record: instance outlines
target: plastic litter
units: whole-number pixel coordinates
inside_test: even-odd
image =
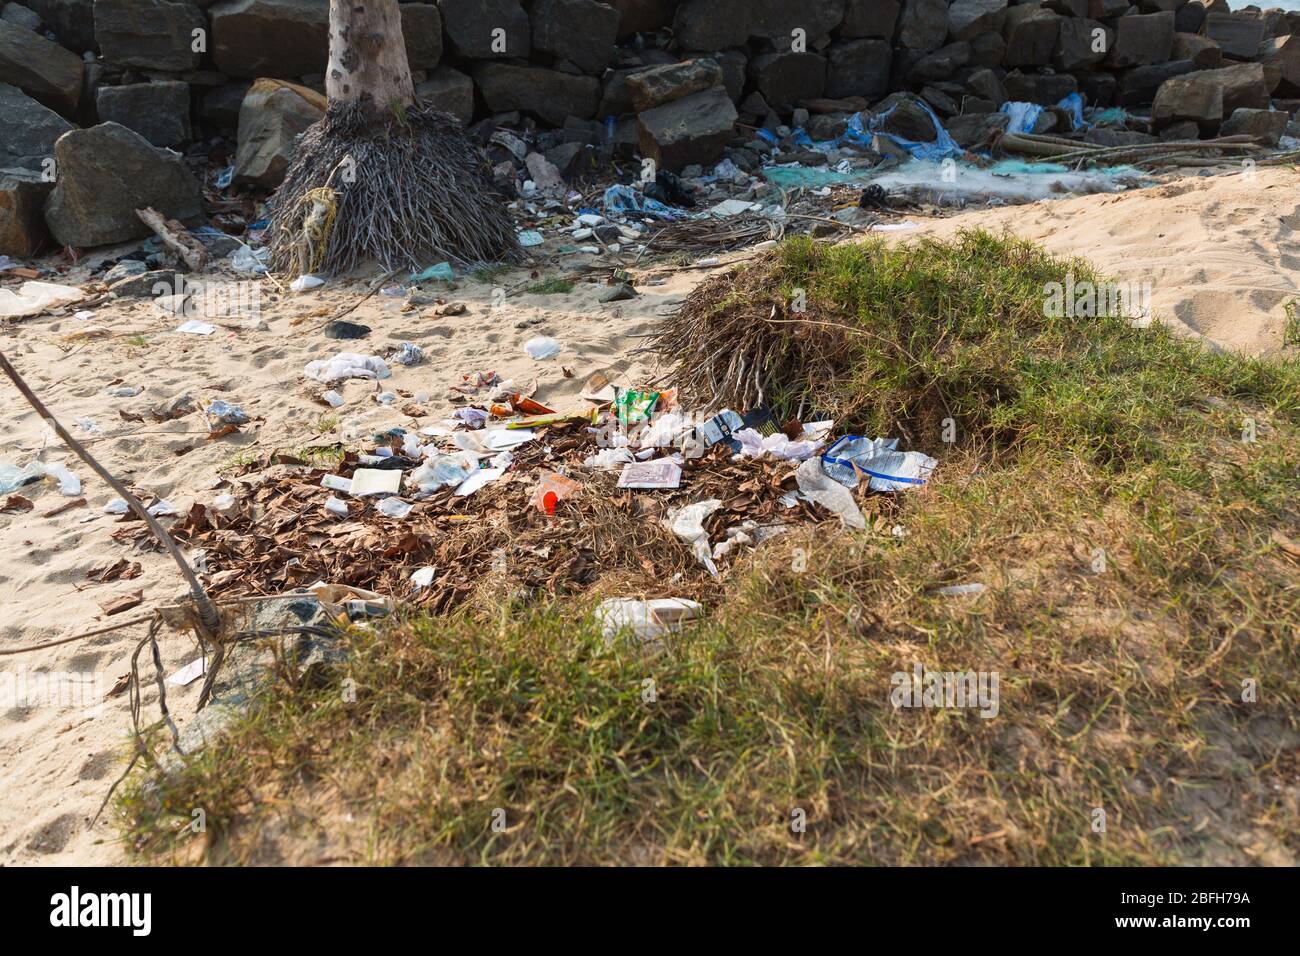
[[[604,205],[607,215],[612,217],[643,216],[666,221],[673,221],[690,215],[686,211],[669,206],[657,200],[644,196],[633,187],[626,185],[613,185],[607,189],[604,195]]]
[[[703,522],[722,505],[721,499],[708,499],[674,510],[662,523],[680,539],[690,546],[700,564],[704,566],[712,576],[717,577],[718,571],[712,557],[712,549]]]
[[[937,589],[935,593],[944,596],[958,596],[982,593],[987,587],[981,583],[968,583],[962,584],[945,586]]]
[[[682,471],[680,464],[673,460],[665,458],[646,462],[633,462],[625,465],[619,479],[618,488],[663,490],[680,487]]]
[[[438,455],[428,460],[412,473],[410,479],[418,488],[421,493],[429,494],[447,486],[459,486],[469,478],[477,468],[477,460],[471,455],[464,452],[450,455]],[[390,472],[400,476],[401,472]]]
[[[542,360],[553,357],[561,351],[561,346],[559,342],[552,338],[540,336],[531,339],[525,343],[525,350],[528,355],[535,360]]]
[[[629,631],[638,641],[648,641],[681,631],[685,624],[704,615],[702,605],[695,601],[674,598],[650,600],[617,598],[604,600],[595,610],[594,617],[601,627],[603,636],[610,642],[622,632]]]
[[[883,126],[896,107],[892,107],[882,113],[875,114],[859,113],[850,118],[843,139],[856,145],[870,146],[872,135],[879,135],[911,153],[915,158],[936,161],[949,157],[961,155],[965,152],[952,138],[933,111],[925,102],[918,99],[914,103],[928,115],[935,129],[935,137],[932,142],[912,141],[898,135],[881,131]]]
[[[196,319],[190,319],[176,328],[175,332],[182,334],[188,334],[205,336],[213,334],[216,330],[216,326]]]
[[[431,567],[423,567],[411,573],[410,580],[414,587],[418,589],[427,587],[431,585],[435,574],[435,568]]]
[[[318,276],[312,275],[301,275],[294,279],[290,284],[291,291],[299,293],[320,287],[324,284],[326,280]]]
[[[321,486],[331,490],[338,491],[345,493],[351,493],[352,487],[352,480],[338,475],[327,474],[321,477]]]
[[[637,424],[646,420],[651,416],[660,397],[660,393],[634,389],[620,389],[616,391],[614,407],[619,422],[625,426]]]
[[[1031,133],[1044,108],[1039,104],[1017,101],[1009,101],[1002,104],[999,111],[1009,116],[1007,132],[1015,134]]]
[[[242,246],[230,256],[231,269],[242,274],[263,274],[268,271],[266,263],[269,257],[269,248],[265,247],[255,250],[248,246]]]
[[[354,470],[350,492],[354,497],[361,497],[375,495],[394,495],[400,491],[401,471],[385,469],[371,469],[361,468]]]
[[[405,341],[400,344],[398,352],[392,356],[392,361],[400,365],[408,367],[416,365],[423,361],[424,354],[422,349],[410,342]]]
[[[240,425],[248,423],[250,419],[242,406],[234,405],[221,400],[214,400],[207,410],[208,417],[225,424]]]
[[[924,484],[939,462],[916,451],[905,452],[897,450],[897,439],[867,439],[861,436],[843,436],[822,457],[822,467],[827,476],[848,488],[856,488],[860,481],[856,469],[868,476],[870,489],[879,492],[890,492],[910,489]]]
[[[812,458],[803,462],[795,472],[797,485],[804,497],[837,515],[844,526],[857,529],[866,528],[866,521],[851,493],[842,485],[832,479],[823,471],[820,459]]]
[[[328,390],[322,394],[322,398],[331,406],[337,408],[342,406],[345,402],[342,396],[336,391],[332,390]]]
[[[548,515],[554,515],[558,501],[575,494],[582,488],[578,482],[554,472],[543,472],[539,477],[538,483],[530,498],[530,505]]]
[[[386,497],[377,505],[377,511],[389,518],[400,519],[406,518],[412,510],[413,505],[397,497]]]
[[[523,230],[518,235],[518,239],[521,246],[526,248],[540,245],[544,242],[544,238],[541,232],[536,230]]]
[[[18,318],[36,315],[49,310],[81,301],[87,295],[80,289],[62,285],[31,280],[24,282],[16,293],[8,289],[0,289],[0,318]]]
[[[376,356],[365,356],[354,353],[340,353],[327,360],[316,360],[308,363],[304,370],[304,377],[324,383],[329,383],[350,378],[385,379],[392,375],[383,359]]]
[[[1010,205],[1059,198],[1068,193],[1085,194],[1119,192],[1131,183],[1143,180],[1145,175],[1130,167],[1116,167],[1076,172],[1058,164],[1026,163],[1017,160],[1005,161],[985,169],[959,162],[946,178],[936,163],[916,160],[873,178],[873,182],[891,194],[910,198],[917,201],[951,205],[999,200]]]
[[[349,510],[345,501],[333,496],[331,496],[326,499],[324,507],[331,513],[339,517],[347,517]]]
[[[428,267],[420,272],[411,274],[410,281],[415,284],[430,281],[452,282],[456,278],[454,270],[449,262],[442,262]]]
[[[52,477],[58,482],[60,493],[68,497],[75,497],[81,493],[81,480],[60,463],[47,463],[39,461],[34,461],[21,468],[0,461],[0,493],[8,493],[43,477]]]
[[[803,461],[815,455],[820,449],[823,443],[819,440],[800,440],[792,441],[782,432],[765,437],[753,428],[747,428],[735,433],[735,439],[741,444],[741,454],[746,457],[759,458],[769,455],[781,459]]]
[[[474,494],[488,484],[497,480],[505,474],[505,468],[500,467],[492,468],[479,468],[456,488],[453,494],[458,497],[466,497]]]

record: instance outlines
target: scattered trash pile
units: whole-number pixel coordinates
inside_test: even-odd
[[[327,470],[282,456],[255,466],[257,479],[236,478],[209,504],[198,503],[172,529],[200,557],[204,583],[215,596],[275,594],[325,581],[363,589],[444,614],[484,595],[499,599],[535,592],[561,594],[584,591],[658,599],[698,601],[716,594],[726,570],[741,555],[799,524],[863,529],[871,523],[887,534],[894,505],[889,494],[919,488],[938,463],[920,453],[898,450],[897,441],[833,435],[833,420],[778,423],[766,410],[693,414],[679,406],[675,392],[617,386],[599,372],[586,382],[583,408],[557,411],[523,395],[488,372],[469,376],[484,400],[459,408],[451,418],[418,430],[396,428],[373,435],[360,451],[342,449],[338,467]],[[608,607],[612,620],[635,620],[648,627],[648,610]]]

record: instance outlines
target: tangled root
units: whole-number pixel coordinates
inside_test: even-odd
[[[325,116],[304,133],[284,181],[272,199],[270,257],[272,270],[296,276],[311,262],[313,270],[337,274],[374,260],[388,269],[419,268],[442,259],[460,262],[512,259],[519,255],[515,226],[501,196],[496,192],[486,158],[454,117],[421,103],[377,122],[358,104],[331,104]],[[337,208],[328,229],[322,233],[317,223],[309,223],[314,205],[309,194],[321,195],[320,189],[334,192]],[[303,242],[313,246],[305,256]]]

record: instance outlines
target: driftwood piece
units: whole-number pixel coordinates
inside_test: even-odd
[[[168,248],[175,252],[191,271],[196,272],[201,271],[208,263],[208,254],[202,243],[193,237],[180,222],[169,219],[152,208],[147,207],[135,211],[138,218],[152,230]]]

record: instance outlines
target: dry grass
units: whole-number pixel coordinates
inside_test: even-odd
[[[327,187],[337,193],[337,210],[319,261],[310,268],[323,273],[341,273],[373,260],[391,271],[402,267],[418,269],[438,261],[473,262],[515,258],[519,253],[514,222],[493,184],[486,157],[452,116],[421,104],[382,124],[370,123],[359,106],[336,104],[304,134],[283,182],[272,201],[271,268],[294,276],[303,271],[299,246],[312,204],[304,199],[314,190]]]

